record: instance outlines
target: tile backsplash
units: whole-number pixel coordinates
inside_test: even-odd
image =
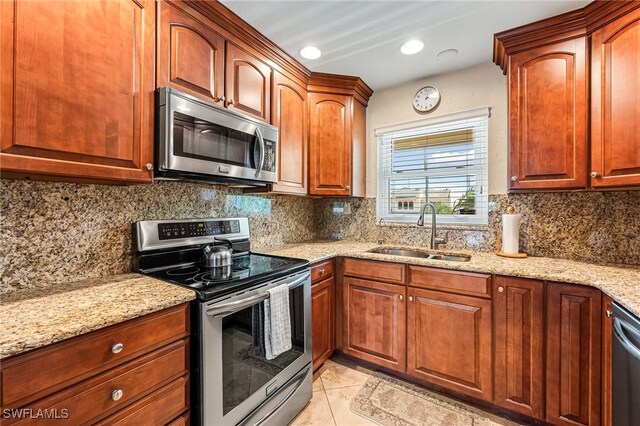
[[[438,225],[437,236],[447,240],[440,248],[485,251],[494,251],[501,232],[501,214],[506,211],[508,206],[514,206],[522,216],[520,239],[521,251],[533,256],[551,257],[600,262],[640,265],[640,191],[616,191],[610,192],[544,193],[526,194],[503,194],[489,196],[494,206],[489,215],[489,225],[485,227],[452,226]],[[319,239],[339,239],[374,242],[380,240],[387,244],[402,244],[428,247],[430,242],[430,226],[418,227],[412,224],[390,224],[379,226],[376,221],[376,198],[350,199],[350,214],[341,214],[334,212],[333,204],[342,200],[336,199],[326,199],[318,201],[316,213],[319,226],[317,233]]]
[[[374,242],[380,239],[385,243],[429,246],[430,228],[411,225],[376,225],[375,198],[351,199],[313,199],[304,197],[247,195],[238,189],[204,183],[166,182],[126,187],[9,180],[1,181],[0,215],[1,219],[0,294],[18,289],[96,277],[130,271],[132,262],[131,224],[138,220],[245,216],[249,217],[253,244],[258,247],[316,239],[343,239]],[[501,228],[500,214],[511,204],[523,215],[521,231],[521,249],[530,255],[640,265],[640,191],[491,195],[494,206],[487,227],[438,227],[438,236],[446,238],[443,248],[488,251],[494,251]]]
[[[245,195],[238,189],[205,183],[157,182],[152,185],[120,186],[85,185],[65,183],[35,182],[2,179],[1,186],[0,212],[2,223],[0,237],[2,252],[0,259],[0,294],[17,289],[96,277],[130,271],[132,263],[132,223],[138,220],[248,216],[254,245],[261,246],[315,239],[315,226],[312,220],[315,200],[299,197]]]

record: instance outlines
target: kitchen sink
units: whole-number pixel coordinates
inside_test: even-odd
[[[405,257],[411,257],[435,260],[442,260],[460,262],[469,262],[472,256],[466,255],[458,255],[435,253],[430,253],[416,250],[391,248],[385,247],[380,247],[369,250],[368,252],[382,254]]]

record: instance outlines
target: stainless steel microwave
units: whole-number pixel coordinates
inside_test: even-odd
[[[162,88],[156,92],[156,163],[155,174],[156,178],[207,180],[242,185],[263,185],[277,182],[278,154],[278,128],[236,113],[172,88]]]

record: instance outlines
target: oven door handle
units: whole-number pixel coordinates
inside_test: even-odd
[[[260,155],[259,164],[256,171],[255,177],[258,178],[262,171],[264,165],[265,157],[265,145],[263,136],[261,131],[259,127],[256,127],[256,132],[259,143],[260,149]]]
[[[212,306],[205,311],[208,316],[224,316],[236,312],[254,304],[259,303],[269,298],[269,294],[267,290],[256,295],[243,299],[232,302]],[[310,272],[303,275],[288,283],[290,289],[293,289],[306,281],[310,276]]]

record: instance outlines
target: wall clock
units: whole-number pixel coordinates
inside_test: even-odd
[[[413,106],[416,111],[420,113],[427,113],[432,111],[436,109],[440,103],[441,97],[439,90],[434,87],[430,86],[425,86],[416,92],[413,99]]]

